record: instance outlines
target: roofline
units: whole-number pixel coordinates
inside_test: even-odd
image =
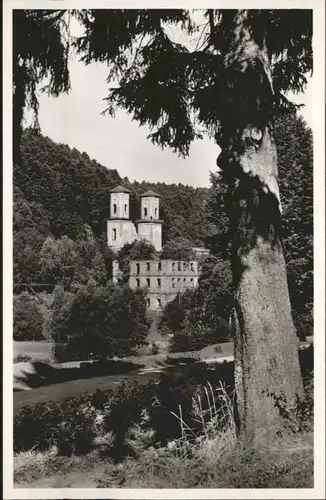
[[[129,194],[132,192],[129,189],[124,187],[124,186],[119,185],[114,188],[110,190],[110,193],[118,193],[120,192]]]
[[[141,193],[140,198],[145,197],[154,197],[161,198],[161,195],[160,195],[156,193],[152,192],[152,194],[148,194],[148,191],[146,194],[146,192],[142,194]]]

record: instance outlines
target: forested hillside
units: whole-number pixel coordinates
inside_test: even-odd
[[[24,131],[21,150],[22,158],[22,166],[14,166],[14,268],[15,284],[27,283],[44,281],[40,273],[40,252],[47,237],[51,236],[56,239],[66,236],[75,242],[85,223],[89,225],[102,253],[106,257],[105,239],[106,221],[109,216],[109,191],[121,182],[131,189],[131,216],[133,220],[139,219],[140,207],[139,194],[150,188],[162,195],[160,217],[163,221],[163,242],[179,237],[188,238],[193,245],[202,245],[210,227],[205,207],[208,189],[180,185],[167,185],[163,183],[152,184],[135,182],[131,184],[127,179],[121,179],[117,170],[104,167],[90,158],[86,153],[82,153],[63,144],[57,144],[48,138],[29,130]]]
[[[53,285],[72,279],[86,283],[90,276],[104,283],[110,276],[110,253],[106,246],[106,220],[109,216],[109,191],[121,182],[131,189],[131,216],[134,221],[140,217],[140,194],[146,190],[152,189],[160,194],[160,217],[163,221],[163,243],[182,237],[195,246],[206,244],[219,259],[228,260],[230,256],[227,250],[230,242],[226,189],[222,179],[216,174],[212,174],[211,189],[172,184],[139,182],[130,183],[127,179],[121,179],[117,170],[104,167],[87,155],[28,130],[23,134],[22,151],[23,165],[14,169],[14,278],[17,292],[23,291],[22,283],[49,283]],[[277,121],[275,133],[277,143],[281,194],[283,213],[283,239],[293,314],[297,328],[311,334],[313,317],[313,146],[311,131],[302,120],[294,115],[280,117]],[[64,267],[69,268],[68,276],[63,276]],[[79,252],[84,246],[88,251]]]

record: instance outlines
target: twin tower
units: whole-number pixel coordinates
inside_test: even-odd
[[[110,191],[110,218],[107,222],[107,241],[109,248],[115,251],[119,251],[126,243],[132,244],[135,240],[141,240],[145,239],[153,245],[157,251],[162,251],[162,220],[159,219],[159,195],[150,190],[141,195],[141,212],[140,219],[136,221],[136,226],[130,219],[130,195],[131,191],[120,185]]]

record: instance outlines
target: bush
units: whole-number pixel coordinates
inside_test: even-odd
[[[161,259],[169,259],[181,261],[190,261],[196,259],[196,255],[192,248],[193,246],[190,240],[186,238],[178,237],[172,240],[167,242],[163,247],[161,255]]]
[[[217,342],[225,342],[229,341],[230,333],[228,327],[221,322],[220,325],[213,328],[203,326],[199,324],[195,325],[191,325],[189,324],[180,331],[176,332],[173,337],[171,342],[170,349],[173,352],[180,352],[197,351],[202,349]]]
[[[84,360],[115,356],[124,356],[131,355],[135,347],[145,344],[149,326],[149,322],[146,316],[146,302],[142,291],[132,291],[128,285],[120,286],[111,283],[104,287],[98,287],[94,281],[90,281],[87,285],[80,288],[70,309],[66,324],[62,326],[62,330],[70,332],[71,337],[65,350],[65,355],[70,360]]]
[[[154,341],[152,344],[152,355],[156,355],[159,354],[160,350],[158,346]]]
[[[126,446],[126,439],[129,431],[138,425],[142,431],[153,429],[152,445],[164,445],[172,439],[183,437],[179,422],[175,415],[181,415],[184,424],[195,441],[201,434],[206,423],[197,419],[194,407],[194,398],[199,401],[201,414],[209,417],[209,406],[213,402],[208,400],[205,388],[210,385],[214,389],[223,384],[226,396],[233,402],[234,390],[234,364],[226,362],[210,366],[205,363],[195,362],[184,366],[167,368],[166,373],[162,374],[159,381],[153,381],[145,386],[135,382],[131,383],[127,381],[119,385],[116,390],[96,391],[93,395],[85,394],[77,398],[71,398],[59,404],[49,403],[40,403],[33,408],[24,407],[14,419],[14,452],[32,449],[45,450],[55,443],[61,455],[84,454],[91,450],[96,431],[95,423],[97,412],[101,412],[103,416],[103,433],[108,432],[113,433],[113,448],[110,452],[118,459],[131,452]],[[310,432],[313,424],[313,393],[312,372],[305,380],[306,398],[296,405],[294,417],[282,400],[276,401],[284,417],[285,427],[294,433]],[[216,396],[214,410],[219,415],[220,399]],[[235,422],[238,415],[234,414]]]
[[[13,363],[16,364],[14,363],[26,362],[30,361],[33,359],[29,356],[25,355],[18,355],[14,358]]]
[[[30,296],[27,292],[23,292],[22,294],[14,298],[14,308],[13,312],[14,316],[13,334],[14,340],[21,341],[44,340],[42,333],[43,321],[43,317],[37,304],[34,298]]]
[[[171,355],[167,356],[166,361],[169,364],[178,365],[182,364],[200,362],[201,358],[200,357],[197,353],[188,353],[188,355],[178,355],[180,354]]]
[[[14,417],[14,452],[26,451],[32,449],[44,451],[55,445],[57,446],[59,455],[69,456],[73,453],[78,454],[86,454],[91,450],[94,438],[96,434],[95,429],[95,423],[96,409],[94,405],[94,397],[88,394],[84,394],[78,398],[70,398],[60,404],[51,403],[39,403],[33,408],[26,406]],[[110,392],[107,392],[106,398],[110,398]]]
[[[57,341],[54,345],[54,356],[55,360],[59,363],[63,363],[71,360],[67,358],[67,347],[68,343],[57,343]]]
[[[121,273],[121,282],[125,284],[128,283],[130,275],[130,260],[152,260],[157,258],[157,254],[154,246],[146,240],[144,239],[142,240],[137,240],[130,244],[125,244],[119,251],[117,255],[117,259],[119,264],[119,268]]]

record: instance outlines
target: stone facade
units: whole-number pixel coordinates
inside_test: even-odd
[[[154,246],[157,251],[162,251],[162,222],[159,218],[159,195],[152,191],[148,191],[141,196],[141,218],[134,224],[130,219],[130,191],[122,186],[118,186],[110,192],[110,218],[107,222],[107,241],[108,247],[115,251],[119,251],[125,244],[130,244],[135,241],[145,239]]]
[[[140,220],[137,221],[138,233],[138,240],[144,239],[152,243],[155,248],[158,252],[162,250],[162,221],[149,222]]]
[[[190,262],[169,260],[130,261],[130,275],[129,284],[132,289],[145,288],[148,311],[160,311],[166,304],[174,299],[179,293],[183,293],[187,288],[193,288],[197,286],[200,273],[199,261],[210,253],[206,248],[193,248],[198,259]],[[162,222],[159,218],[159,195],[150,190],[141,195],[141,211],[140,218],[135,224],[129,219],[130,191],[122,186],[118,186],[111,191],[110,204],[110,218],[107,222],[107,240],[108,246],[117,252],[127,243],[144,239],[153,244],[158,254],[162,249]],[[121,276],[118,261],[113,261],[113,281],[118,282]]]
[[[174,299],[178,293],[183,293],[186,289],[196,287],[198,283],[198,279],[200,274],[197,261],[193,261],[187,262],[170,260],[135,261],[130,261],[130,275],[129,284],[132,289],[144,288],[146,291],[146,297],[148,309],[153,310],[161,310],[166,304]]]

